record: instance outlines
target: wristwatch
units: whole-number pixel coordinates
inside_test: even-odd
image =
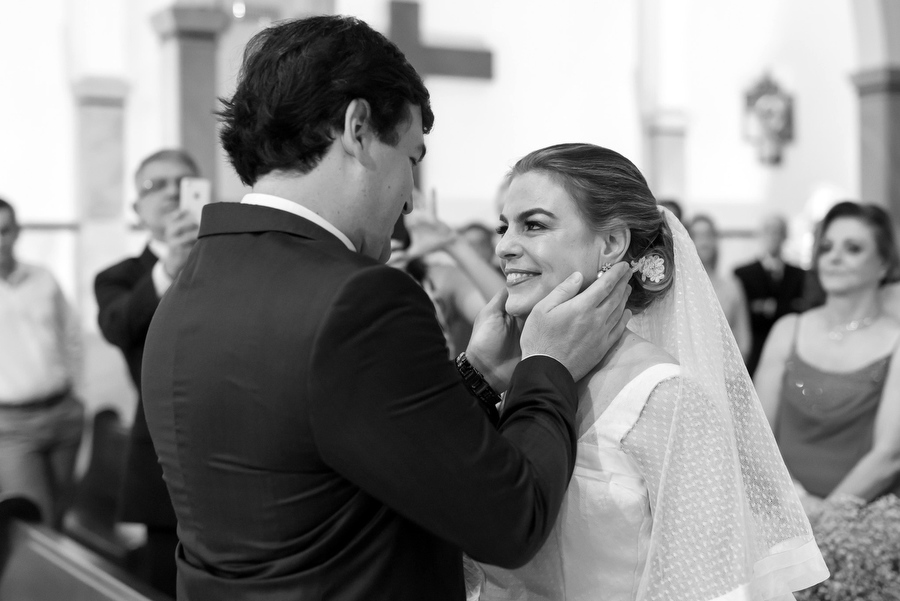
[[[476,398],[492,423],[495,425],[499,422],[499,413],[496,406],[501,402],[501,398],[488,383],[483,376],[468,360],[464,351],[457,356],[456,365],[459,372],[470,393]]]

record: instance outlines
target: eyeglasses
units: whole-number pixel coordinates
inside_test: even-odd
[[[152,193],[158,192],[165,189],[172,183],[176,189],[180,189],[181,180],[186,176],[178,176],[180,177],[168,178],[163,177],[147,179],[141,183],[138,196],[142,198]]]

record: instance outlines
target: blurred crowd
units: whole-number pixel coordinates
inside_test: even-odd
[[[759,252],[734,270],[724,271],[719,264],[720,231],[712,217],[688,212],[675,200],[661,200],[663,205],[685,223],[730,325],[787,466],[807,504],[821,503],[837,494],[851,494],[869,501],[900,488],[900,365],[900,260],[889,214],[878,206],[845,201],[834,206],[817,227],[810,271],[787,262],[782,251],[789,232],[785,215],[767,215],[758,226]],[[0,493],[25,493],[37,502],[48,525],[65,530],[64,516],[76,487],[75,461],[87,420],[79,395],[82,353],[78,320],[48,268],[19,261],[14,250],[21,230],[13,204],[0,199]],[[192,158],[179,149],[156,151],[141,162],[134,176],[133,210],[147,233],[147,245],[138,256],[116,258],[95,280],[99,328],[106,340],[120,350],[139,392],[144,339],[158,302],[179,274],[200,230],[196,216],[182,205],[181,181],[201,174]],[[445,333],[449,359],[466,347],[475,319],[488,300],[504,289],[506,280],[496,255],[496,216],[488,206],[483,219],[454,228],[438,219],[433,200],[419,195],[414,211],[396,223],[389,264],[410,274],[429,295]],[[115,521],[144,524],[147,542],[138,572],[156,588],[175,596],[175,517],[148,432],[139,397],[125,455]]]

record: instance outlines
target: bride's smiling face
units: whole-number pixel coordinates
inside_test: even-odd
[[[601,236],[591,229],[565,188],[544,172],[532,171],[514,177],[505,195],[498,232],[502,237],[496,248],[505,275],[508,294],[506,312],[517,317],[526,317],[537,303],[576,270],[584,275],[583,288],[595,281],[599,266],[602,244]]]

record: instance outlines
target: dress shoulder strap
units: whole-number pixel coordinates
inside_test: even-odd
[[[618,445],[638,420],[646,402],[653,390],[663,381],[681,375],[681,368],[678,364],[664,363],[659,363],[648,368],[628,383],[612,401],[595,424],[601,439],[606,439],[610,444]]]

